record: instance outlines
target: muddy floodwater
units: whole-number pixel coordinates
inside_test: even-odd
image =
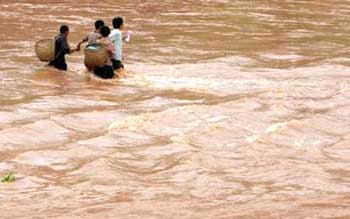
[[[191,219],[350,219],[350,0],[147,0],[63,1],[25,0],[0,0],[0,176],[13,172],[17,180],[11,183],[0,183],[0,219],[7,219],[127,219],[131,218],[150,219],[184,218]],[[65,73],[48,68],[34,55],[34,45],[37,40],[55,36],[61,23],[69,25],[71,30],[69,40],[72,48],[91,30],[95,20],[103,18],[109,25],[115,16],[124,16],[126,30],[133,30],[132,40],[124,45],[124,63],[129,73],[127,77],[107,83],[86,76],[82,51],[67,57],[69,71]]]

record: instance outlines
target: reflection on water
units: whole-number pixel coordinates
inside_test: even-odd
[[[55,1],[29,0],[15,2],[3,0],[0,5],[0,31],[0,173],[15,172],[18,181],[10,184],[0,184],[0,210],[3,218],[235,218],[350,218],[350,148],[350,109],[349,42],[350,0],[300,1],[236,1],[216,0],[116,1]],[[100,18],[110,23],[114,16],[126,17],[126,27],[133,30],[135,34],[131,42],[125,44],[126,65],[130,75],[118,81],[102,82],[85,76],[82,54],[75,54],[68,58],[69,72],[65,74],[51,69],[38,62],[33,53],[33,46],[36,40],[55,35],[60,24],[65,23],[71,27],[70,41],[73,47],[92,27],[94,20]]]

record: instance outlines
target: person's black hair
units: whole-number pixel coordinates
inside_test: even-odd
[[[66,25],[62,25],[60,28],[60,33],[63,33],[61,34],[68,32],[69,30],[68,26]]]
[[[104,26],[104,21],[102,20],[96,20],[95,25],[95,29],[98,30],[103,26]]]
[[[110,33],[111,32],[109,27],[107,26],[102,26],[100,29],[100,33],[102,36],[103,37],[108,37]]]
[[[112,24],[113,22],[113,27],[119,29],[120,29],[120,28],[123,24],[123,18],[119,17],[117,17],[113,19]]]

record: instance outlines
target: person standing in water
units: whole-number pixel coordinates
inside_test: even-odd
[[[104,27],[104,21],[102,20],[96,20],[95,23],[95,30],[87,35],[81,42],[79,42],[78,46],[79,50],[81,45],[82,44],[87,42],[89,44],[96,43],[98,39],[102,38],[101,37],[100,30],[103,25]]]
[[[64,25],[63,24],[60,28],[60,33],[59,35],[55,37],[55,59],[49,63],[49,66],[52,66],[59,70],[67,71],[67,65],[65,60],[65,56],[66,54],[70,54],[74,52],[79,50],[78,48],[73,50],[70,49],[67,39],[69,34],[69,30],[68,26]]]
[[[113,67],[112,58],[116,57],[115,56],[115,51],[113,43],[112,43],[108,37],[109,36],[111,32],[109,27],[108,26],[105,26],[101,27],[100,31],[102,38],[98,40],[97,39],[97,43],[105,44],[108,56],[105,66],[101,67],[95,67],[93,68],[94,72],[94,74],[104,79],[111,79],[115,77],[116,76],[114,72]]]
[[[109,39],[113,42],[115,50],[115,55],[113,59],[112,58],[113,65],[113,69],[117,70],[125,68],[124,67],[122,63],[122,42],[123,38],[121,30],[122,30],[124,25],[123,18],[119,17],[115,17],[112,22],[114,28],[109,36]]]

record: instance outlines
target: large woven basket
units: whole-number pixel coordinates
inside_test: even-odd
[[[55,59],[55,40],[53,39],[44,39],[37,42],[36,41],[35,48],[35,52],[37,56],[40,60],[45,62],[52,61]]]
[[[84,50],[85,58],[84,63],[89,67],[102,67],[107,64],[108,56],[106,45],[101,43],[94,43],[92,44],[87,45]]]

